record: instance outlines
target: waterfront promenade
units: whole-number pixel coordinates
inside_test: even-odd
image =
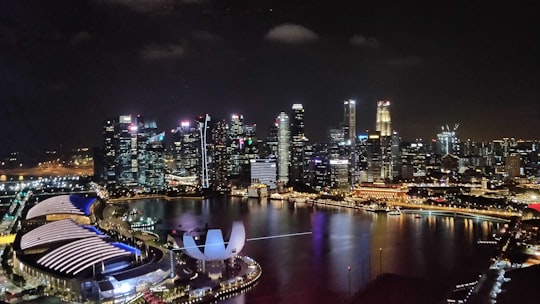
[[[520,217],[522,213],[516,212],[512,212],[504,210],[489,210],[443,206],[419,203],[414,203],[396,200],[388,200],[383,203],[390,207],[399,207],[402,211],[406,212],[429,213],[435,215],[449,215],[480,218],[490,220],[502,220],[506,221],[512,217]],[[309,204],[316,205],[324,205],[360,209],[364,209],[367,205],[371,203],[369,200],[354,198],[356,199],[351,198],[343,200],[317,199],[305,201]]]

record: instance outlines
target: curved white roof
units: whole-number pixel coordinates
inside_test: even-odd
[[[90,237],[73,242],[60,247],[48,253],[38,260],[38,264],[55,271],[70,275],[75,275],[87,268],[93,265],[114,257],[123,256],[130,256],[132,253],[112,245],[104,241],[98,237]]]
[[[70,219],[66,219],[46,224],[34,229],[22,236],[20,242],[20,247],[23,250],[37,246],[44,245],[61,241],[67,241],[69,242],[43,255],[36,263],[51,270],[59,272],[66,275],[75,275],[93,265],[114,257],[129,256],[134,253],[121,246],[109,243],[104,240],[105,235],[99,234],[98,230],[86,228],[77,224]]]
[[[204,246],[197,245],[192,235],[184,234],[183,237],[184,249],[188,255],[196,259],[203,260],[224,260],[230,258],[238,253],[242,249],[245,244],[245,229],[243,223],[239,221],[234,221],[232,227],[230,239],[227,243],[224,241],[221,229],[210,229],[207,231],[206,240]]]
[[[73,239],[77,239],[91,237],[103,237],[97,235],[95,232],[78,225],[69,219],[65,219],[47,224],[34,229],[25,234],[21,237],[20,246],[22,250],[41,245],[53,242]]]
[[[29,219],[50,214],[71,214],[86,215],[84,210],[95,201],[95,198],[84,198],[79,196],[73,195],[59,195],[44,200],[38,203],[29,210],[25,219]]]

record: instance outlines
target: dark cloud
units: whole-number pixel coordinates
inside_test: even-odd
[[[70,43],[73,45],[77,45],[86,41],[90,40],[92,37],[90,33],[86,31],[79,31],[81,32],[78,32],[71,38]]]
[[[380,44],[378,40],[372,37],[366,38],[365,36],[361,35],[354,35],[356,36],[351,37],[349,41],[350,43],[351,44],[358,47],[367,48],[377,49],[380,48]]]
[[[151,44],[144,47],[140,54],[143,59],[150,61],[154,61],[171,59],[178,58],[183,56],[185,52],[185,47],[175,44],[159,45],[155,44]]]
[[[138,12],[142,12],[144,13],[149,12],[153,12],[161,10],[166,10],[172,8],[178,2],[173,0],[105,0],[103,1],[117,5],[121,5]],[[191,0],[196,2],[196,0]]]
[[[219,41],[223,38],[215,34],[205,31],[200,30],[198,31],[193,31],[191,34],[191,35],[194,39],[211,42],[215,41]]]
[[[277,42],[294,44],[310,42],[317,41],[319,38],[317,34],[313,31],[303,26],[295,24],[283,24],[273,28],[265,35],[265,39]]]
[[[407,56],[409,57],[388,59],[385,63],[390,66],[403,67],[407,67],[414,66],[422,64],[424,61],[423,57],[417,56]]]

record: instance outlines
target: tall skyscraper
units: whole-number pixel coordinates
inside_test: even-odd
[[[155,122],[146,120],[139,117],[138,121],[132,118],[131,115],[124,115],[116,118],[105,121],[103,136],[103,159],[102,163],[104,167],[101,178],[105,180],[111,188],[117,185],[132,186],[137,185],[145,187],[148,190],[158,190],[164,188],[164,179],[165,165],[163,161],[163,149],[164,132],[157,133],[157,128]]]
[[[344,140],[349,144],[354,145],[356,138],[356,101],[351,99],[344,101],[344,123],[343,121]]]
[[[243,156],[242,149],[243,151],[244,128],[243,119],[243,115],[233,114],[231,117],[229,132],[229,142],[227,148],[227,152],[229,159],[229,164],[228,173],[229,177],[236,179],[238,178],[242,170]]]
[[[376,131],[379,131],[381,136],[384,137],[391,136],[392,134],[390,110],[389,112],[390,101],[378,101],[377,106],[376,129]]]
[[[438,155],[443,156],[449,154],[459,156],[459,143],[460,145],[459,139],[457,136],[457,130],[460,124],[456,124],[451,130],[448,125],[442,127],[441,132],[437,134],[437,143],[436,150]]]
[[[289,180],[290,151],[291,138],[290,135],[290,123],[289,116],[285,112],[281,112],[277,118],[278,134],[277,166],[278,172],[278,181],[286,184]]]
[[[208,124],[210,121],[210,117],[207,113],[203,116],[199,116],[197,120],[199,125],[200,143],[201,147],[201,186],[205,189],[209,188],[209,180],[210,182],[208,167],[207,144],[207,134]]]
[[[143,186],[148,190],[159,190],[164,188],[165,163],[163,158],[164,150],[164,142],[165,136],[164,132],[158,132],[155,120],[149,120],[139,116],[137,118],[137,141],[138,183]]]
[[[221,119],[216,121],[212,129],[212,170],[210,170],[211,176],[211,183],[216,191],[228,191],[229,186],[227,173],[229,157],[227,153],[228,133],[228,125],[225,119]]]
[[[302,104],[293,104],[292,109],[291,134],[292,143],[291,144],[291,164],[290,179],[295,182],[303,182],[304,160],[304,150],[307,139],[304,132],[304,109]]]
[[[174,133],[175,159],[175,174],[183,177],[194,176],[200,176],[200,156],[199,133],[196,127],[192,125],[189,121],[182,121],[175,131]]]
[[[381,181],[381,170],[382,160],[381,137],[379,131],[368,131],[368,137],[366,143],[367,169],[367,182],[376,182]]]

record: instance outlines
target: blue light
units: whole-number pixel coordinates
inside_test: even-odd
[[[133,253],[138,256],[142,255],[140,250],[136,248],[123,243],[115,242],[111,243],[110,244],[120,249]]]
[[[77,195],[70,195],[70,202],[76,207],[80,210],[86,215],[90,215],[90,209],[92,205],[97,199],[98,198],[88,198]]]
[[[84,228],[93,232],[94,232],[99,235],[103,235],[104,233],[100,231],[100,230],[93,226],[83,226]]]

